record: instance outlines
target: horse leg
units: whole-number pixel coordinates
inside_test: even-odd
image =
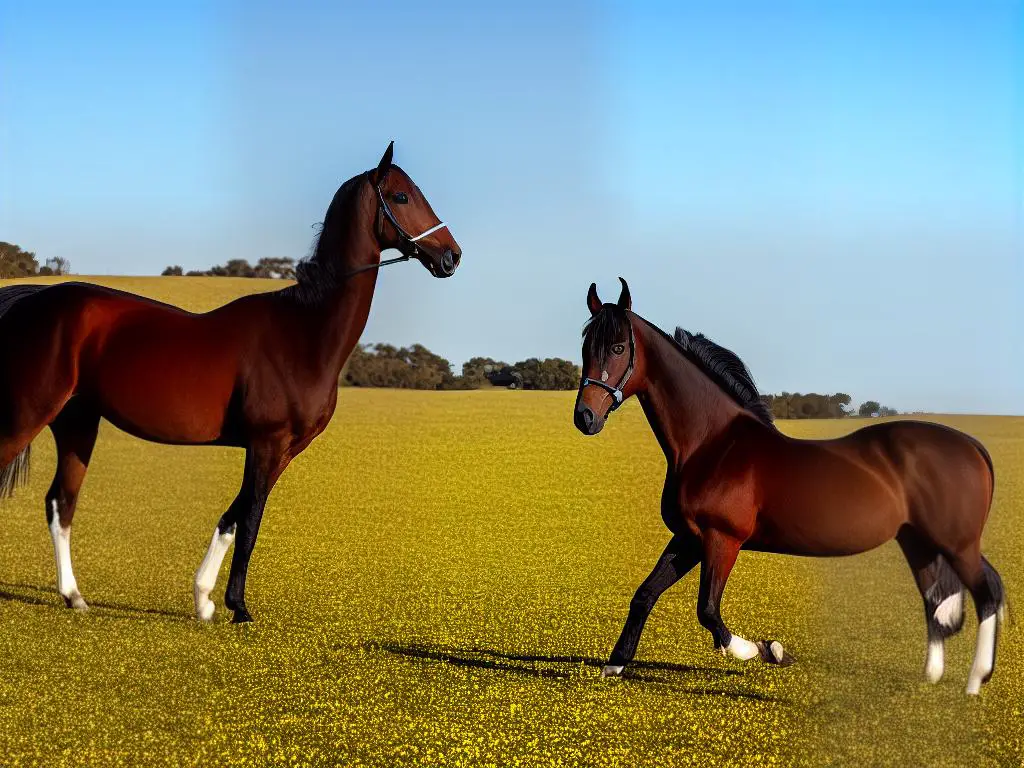
[[[966,691],[969,695],[978,695],[982,684],[988,682],[994,669],[998,631],[998,618],[1006,601],[1001,579],[996,571],[980,553],[980,542],[975,542],[963,551],[950,554],[950,561],[960,579],[967,587],[974,601],[979,624],[977,633],[976,648]]]
[[[239,510],[235,545],[225,597],[225,606],[234,612],[233,623],[245,623],[254,620],[245,605],[245,586],[249,561],[255,545],[266,501],[274,485],[290,460],[283,446],[277,443],[262,443],[250,447],[247,453],[247,488],[242,491],[246,495],[247,507]]]
[[[768,663],[787,665],[793,661],[778,641],[762,641],[754,643],[730,632],[721,617],[720,604],[726,583],[743,543],[739,539],[714,529],[708,529],[703,532],[703,550],[697,611],[699,623],[712,633],[715,648],[742,661],[757,657]]]
[[[963,585],[948,561],[940,554],[938,549],[913,528],[905,527],[897,534],[896,539],[908,561],[924,603],[928,635],[928,649],[925,667],[926,680],[933,683],[939,682],[944,672],[944,641],[962,628],[964,613]]]
[[[76,399],[71,399],[50,425],[56,446],[57,462],[55,475],[45,498],[46,518],[53,542],[56,565],[58,590],[68,607],[85,611],[88,607],[80,593],[72,568],[70,545],[71,528],[80,489],[85,477],[98,432],[99,414]]]
[[[601,676],[605,677],[621,675],[625,667],[634,657],[643,628],[649,615],[660,595],[684,576],[700,561],[701,554],[700,541],[693,537],[676,535],[672,538],[652,571],[636,591],[630,603],[627,620],[608,662],[602,669]]]
[[[213,590],[224,558],[235,537],[238,520],[252,507],[251,494],[250,463],[247,459],[241,488],[226,512],[222,515],[215,529],[207,552],[196,573],[194,581],[194,602],[197,618],[202,621],[211,621],[215,611],[215,605],[209,597]]]

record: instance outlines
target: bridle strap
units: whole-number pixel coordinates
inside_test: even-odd
[[[385,266],[408,261],[419,252],[419,246],[415,244],[420,240],[446,227],[445,222],[441,222],[416,236],[410,236],[397,220],[387,202],[379,185],[375,185],[375,189],[379,203],[379,209],[396,230],[399,238],[413,245],[411,252],[395,258],[383,260],[375,264],[366,265],[347,272],[343,277],[347,278],[360,273],[377,269]]]
[[[582,381],[581,388],[592,385],[603,389],[612,396],[612,404],[608,411],[608,415],[621,406],[624,400],[623,390],[634,370],[635,354],[635,345],[632,324],[627,318],[629,333],[630,356],[628,366],[618,385],[614,387],[602,381],[584,377]]]

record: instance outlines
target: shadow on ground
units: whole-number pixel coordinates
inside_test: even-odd
[[[67,611],[71,611],[64,606],[61,598],[53,588],[47,588],[29,584],[0,582],[0,601],[16,602],[33,606],[42,606]],[[157,616],[180,621],[192,620],[192,615],[158,608],[145,608],[118,603],[87,600],[90,610],[98,609],[101,615],[108,612],[118,618],[138,618]]]
[[[404,644],[370,641],[361,646],[367,651],[382,652],[414,660],[443,662],[454,666],[480,669],[538,678],[566,679],[577,678],[581,675],[566,667],[589,667],[600,669],[607,661],[594,657],[570,655],[549,655],[508,653],[480,647],[455,648],[425,644]],[[727,682],[731,678],[740,681],[744,672],[734,669],[713,668],[666,662],[633,661],[621,678],[605,681],[609,686],[620,682],[633,683],[648,683],[671,686],[678,689],[680,693],[705,696],[720,696],[765,702],[788,703],[785,699],[768,696],[749,690],[733,690],[717,687],[693,686],[694,678],[702,679],[717,678]]]

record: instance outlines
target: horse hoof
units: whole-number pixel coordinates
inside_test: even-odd
[[[232,622],[234,624],[241,624],[253,622],[253,617],[244,607],[239,609],[234,612],[234,616]]]
[[[616,677],[620,677],[622,674],[624,669],[624,665],[620,666],[614,665],[605,665],[601,671],[601,678]]]
[[[206,599],[197,604],[196,611],[197,620],[204,622],[210,622],[213,618],[215,611],[215,605],[212,600]]]
[[[89,607],[80,593],[76,592],[67,596],[62,596],[67,607],[80,612],[88,611]]]
[[[786,652],[779,641],[763,640],[756,643],[757,648],[762,660],[767,663],[782,666],[789,666],[795,662],[795,658]]]

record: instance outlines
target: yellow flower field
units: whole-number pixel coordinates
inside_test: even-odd
[[[600,680],[599,669],[620,631],[630,597],[668,541],[658,511],[664,460],[636,402],[626,403],[599,437],[585,438],[572,427],[573,392],[422,392],[344,389],[331,426],[288,469],[270,499],[250,570],[248,601],[257,623],[233,627],[221,606],[227,563],[214,596],[219,610],[211,626],[192,619],[191,581],[218,518],[238,489],[243,456],[233,449],[158,446],[132,439],[104,423],[71,537],[76,575],[90,612],[70,612],[56,593],[53,555],[41,501],[55,466],[49,433],[36,440],[31,484],[0,505],[0,765],[390,765],[573,766],[771,765],[1018,766],[1024,762],[1024,654],[1019,623],[1004,630],[993,680],[976,700],[963,695],[977,625],[970,607],[964,632],[947,644],[947,676],[938,687],[924,683],[925,625],[920,597],[895,543],[853,559],[813,560],[744,553],[722,601],[725,621],[746,638],[778,638],[798,661],[787,669],[727,660],[712,650],[710,635],[696,623],[696,572],[667,593],[650,617],[632,673],[622,680]],[[1024,588],[1024,417],[936,417],[981,438],[996,461],[996,499],[983,544],[1004,580],[1012,607]],[[280,282],[205,278],[113,278],[103,281],[195,309],[206,309],[246,290],[274,289]],[[839,434],[863,421],[780,423],[785,432],[803,436]]]

